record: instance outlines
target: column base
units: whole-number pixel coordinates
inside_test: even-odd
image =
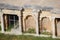
[[[1,33],[4,33],[4,31],[1,31]]]
[[[34,35],[37,36],[39,36],[39,34]]]
[[[56,36],[52,36],[52,38],[56,38]]]

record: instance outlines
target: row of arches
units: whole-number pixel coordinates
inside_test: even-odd
[[[29,32],[29,31],[31,32],[32,30],[34,33],[36,33],[36,21],[35,18],[32,15],[28,15],[24,18],[24,20],[21,21],[24,21],[24,25],[22,26],[22,30],[23,32]],[[45,32],[44,31],[51,32],[51,22],[50,20],[49,17],[43,17],[41,18],[41,21],[39,17],[39,20],[37,19],[38,20],[38,29],[39,29],[39,33]],[[6,22],[4,22],[6,25],[4,25],[4,26],[8,25],[10,23],[12,24],[13,23],[14,26],[15,21],[12,22],[10,22],[11,20],[9,22],[7,25]],[[17,17],[18,18],[18,16],[12,15],[12,16],[15,16],[15,19]],[[7,29],[7,27],[4,28]],[[19,20],[19,19],[16,19]],[[5,16],[5,15],[4,15]],[[13,17],[14,18],[14,17]],[[7,20],[7,19],[6,19]]]
[[[29,29],[29,34],[32,31],[33,33],[36,33],[36,22],[34,18],[32,15],[28,15],[25,17],[25,19],[24,19],[24,25],[25,27],[22,27],[22,29],[23,31],[28,32]],[[37,19],[38,20],[38,23],[39,25],[38,28],[39,28],[39,33],[43,33],[43,32],[50,32],[52,34],[51,20],[49,19],[49,17],[42,17],[41,19],[39,18],[39,20]],[[10,28],[6,26],[10,26],[8,25],[9,23],[14,25],[16,22],[19,21],[19,19],[17,15],[8,15],[8,14],[4,14],[3,17],[4,18],[4,29],[6,30],[7,28]],[[59,18],[55,18],[55,35],[58,36],[60,35],[60,31],[59,30],[60,30],[60,19]],[[8,18],[6,19],[6,17],[5,16],[7,15]],[[8,23],[5,22],[7,21]],[[9,21],[10,18],[10,21]],[[13,16],[11,17],[11,16]],[[13,19],[11,20],[11,19]],[[5,21],[5,20],[7,20]],[[24,29],[26,29],[24,30]],[[12,18],[13,17],[13,18]],[[8,19],[8,20],[7,19]],[[9,22],[8,21],[9,21]],[[11,26],[12,27],[12,26]]]
[[[48,32],[51,32],[51,22],[49,18],[47,17],[42,17],[40,21],[40,17],[38,22],[39,26],[38,29],[39,27],[39,33],[42,33],[44,30]],[[26,16],[25,20],[24,18],[25,30],[23,31],[29,31],[27,30],[32,29],[36,30],[36,22],[33,16],[31,15],[27,15],[29,16]],[[38,20],[38,19],[37,18],[37,20]],[[24,30],[24,27],[23,28]]]
[[[19,22],[19,25],[16,25],[19,26],[18,28],[21,26],[23,28],[21,28],[24,33],[24,31],[28,31],[28,30],[31,32],[33,29],[34,33],[36,33],[36,29],[37,27],[36,27],[36,24],[38,24],[39,33],[41,33],[45,31],[45,32],[49,32],[52,33],[52,27],[51,27],[51,23],[52,21],[50,19],[52,19],[52,17],[50,18],[49,17],[42,17],[42,18],[40,18],[40,13],[37,15],[37,14],[36,15],[32,13],[32,14],[29,15],[29,14],[26,14],[26,17],[24,16],[24,13],[21,13],[21,16],[19,15],[19,16],[13,14],[13,15],[9,14],[8,18],[6,18],[6,15],[8,15],[8,14],[5,14],[3,16],[1,16],[1,19],[2,19],[1,21],[2,21],[2,24],[4,24],[4,28],[3,28],[3,25],[2,25],[2,27],[1,26],[2,30],[6,30],[8,25],[7,24],[10,24],[6,22],[9,21],[10,23],[16,26],[15,24]],[[58,35],[60,35],[59,33],[60,33],[60,31],[59,31],[60,29],[59,29],[60,27],[59,27],[60,26],[60,19],[59,18],[54,20],[55,23],[54,23],[54,26],[57,26],[55,27],[55,33],[56,35],[58,34]],[[12,18],[12,23],[11,20],[10,21],[8,19],[11,19],[11,18],[9,18],[9,16],[13,16],[13,18]],[[23,20],[22,19],[23,17],[25,17]],[[38,23],[35,21],[38,20]],[[20,24],[20,20],[21,20],[21,24]],[[22,26],[21,24],[25,24]],[[36,19],[36,17],[39,17]],[[56,22],[56,20],[58,21]],[[23,14],[23,17],[22,17]],[[16,17],[18,17],[16,18]],[[24,29],[26,29],[24,30]],[[3,18],[3,19],[2,18]],[[3,20],[4,19],[4,20]],[[3,21],[2,20],[3,20]],[[24,21],[24,22],[23,22]],[[14,23],[15,23],[15,24]],[[6,25],[5,25],[6,24]],[[20,31],[20,30],[19,31]]]

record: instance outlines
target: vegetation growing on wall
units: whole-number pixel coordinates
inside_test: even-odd
[[[9,25],[8,29],[5,31],[12,31],[10,30],[14,27],[11,23],[11,25]]]
[[[45,27],[42,32],[41,33],[41,34],[48,35],[52,35],[50,31],[49,33]]]
[[[28,29],[28,30],[23,33],[35,33],[35,29],[31,28]]]
[[[49,35],[53,35],[49,32],[43,32],[40,34]]]
[[[29,28],[27,32],[30,33],[35,33],[35,29],[31,28]]]

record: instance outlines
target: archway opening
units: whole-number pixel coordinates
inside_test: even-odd
[[[41,34],[51,35],[52,33],[51,26],[51,22],[49,18],[45,17],[44,16],[41,20],[41,27],[40,28]]]
[[[3,15],[4,23],[4,31],[13,31],[11,30],[17,27],[19,27],[19,21],[17,20],[19,20],[17,15],[11,14],[5,14]]]
[[[30,15],[29,15],[25,18],[24,22],[25,20],[25,32],[28,33],[35,33],[36,25],[35,27],[36,24],[34,18]]]
[[[55,35],[59,37],[60,37],[60,18],[55,18]]]

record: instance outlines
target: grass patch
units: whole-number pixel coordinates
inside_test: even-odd
[[[0,40],[60,40],[60,39],[54,39],[50,37],[46,38],[47,37],[40,37],[30,36],[26,35],[28,36],[20,35],[10,35],[0,34]]]

